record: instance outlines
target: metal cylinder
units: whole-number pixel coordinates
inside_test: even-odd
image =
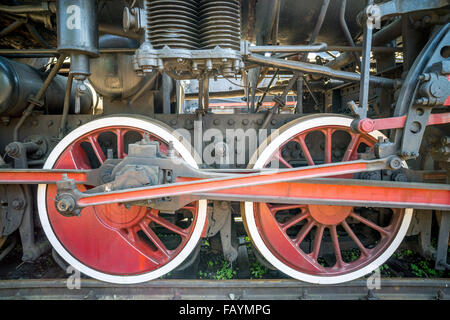
[[[103,96],[118,99],[125,99],[135,94],[149,79],[149,77],[139,77],[131,67],[133,58],[133,53],[102,53],[99,58],[91,59],[91,75],[89,81],[96,91]],[[140,45],[137,41],[132,39],[111,35],[105,35],[99,38],[100,49],[117,48],[136,49]]]
[[[214,0],[200,0],[200,29],[201,45],[203,49],[212,49],[219,45],[222,48],[230,48],[236,50],[240,50],[241,30],[241,17],[240,0],[234,0],[222,1]]]
[[[192,49],[199,49],[198,24],[198,0],[158,0],[154,1],[145,0],[145,5],[147,17],[147,32],[149,35],[149,39],[153,47],[157,49],[162,49],[165,45],[171,48]]]
[[[28,99],[36,94],[42,86],[47,75],[28,65],[0,57],[0,115],[5,116],[20,116],[29,103]],[[46,110],[50,114],[60,114],[63,106],[67,78],[63,76],[57,75],[50,84],[42,100],[44,104],[42,108]],[[81,98],[81,112],[86,114],[92,105],[92,94],[89,93]],[[72,94],[71,105],[72,114],[74,110],[74,94]],[[71,92],[75,92],[74,86]]]
[[[76,53],[83,54],[89,56],[98,56],[98,39],[97,16],[97,2],[94,0],[59,0],[57,10],[57,23],[58,27],[57,31],[58,35],[58,51],[63,52],[69,55]]]

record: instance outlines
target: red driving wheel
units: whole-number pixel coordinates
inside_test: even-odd
[[[52,229],[49,233],[44,229],[58,253],[76,268],[93,277],[110,282],[142,282],[162,275],[173,269],[175,259],[178,266],[189,254],[196,244],[187,246],[189,241],[198,241],[204,222],[205,207],[197,202],[189,204],[172,214],[164,214],[155,209],[118,203],[90,207],[83,209],[79,217],[63,217],[55,208],[56,185],[49,185],[45,189],[45,212],[40,212],[41,220]],[[167,152],[168,141],[161,136],[171,135],[165,128],[152,124],[147,130],[142,129],[149,126],[147,121],[136,120],[130,121],[129,117],[120,117],[120,122],[129,125],[108,125],[115,122],[102,119],[93,124],[87,124],[83,134],[77,136],[69,142],[64,141],[63,148],[55,148],[57,153],[52,169],[91,169],[102,164],[106,160],[107,149],[111,149],[114,157],[120,159],[126,157],[128,144],[141,140],[145,133],[149,135],[151,141],[159,141],[163,155]],[[79,185],[79,190],[84,191],[91,186]],[[133,124],[138,121],[139,127]]]
[[[255,245],[262,255],[275,267],[300,280],[317,283],[339,283],[359,277],[373,270],[383,263],[394,251],[403,237],[409,224],[411,214],[402,209],[372,208],[359,208],[348,206],[337,206],[302,204],[246,203],[244,213],[247,230]],[[356,160],[359,152],[372,148],[381,134],[377,132],[367,135],[354,133],[350,127],[351,119],[339,116],[323,115],[319,116],[306,117],[282,127],[276,135],[269,138],[263,150],[258,150],[259,157],[252,168],[264,168],[276,166],[282,168],[288,168],[344,161]],[[333,178],[357,178],[352,175],[341,175]],[[370,178],[374,173],[369,173],[359,177]]]

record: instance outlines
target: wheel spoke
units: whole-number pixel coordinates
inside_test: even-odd
[[[344,220],[341,224],[347,233],[352,239],[358,247],[361,252],[364,256],[368,256],[368,251],[363,245],[358,238],[346,221]]]
[[[124,233],[127,238],[130,242],[136,243],[137,237],[136,239],[135,229],[132,227],[124,229],[125,233]]]
[[[331,163],[332,161],[332,137],[334,130],[330,129],[332,128],[327,128],[327,129],[323,131],[323,132],[325,136],[325,147],[324,154],[325,152],[324,158],[325,156],[324,161],[326,163]]]
[[[131,228],[127,228],[119,230],[118,229],[119,232],[123,237],[132,247],[143,255],[150,261],[154,264],[156,265],[160,265],[161,263],[160,259],[156,258],[153,250],[149,248],[148,244],[141,240],[137,234],[138,229],[135,227],[129,227]]]
[[[76,144],[71,146],[63,153],[59,159],[57,164],[58,168],[71,169],[92,169],[85,151],[83,149],[80,144]]]
[[[300,204],[273,204],[275,205],[269,204],[269,207],[272,212],[275,213],[279,211],[285,210],[289,210],[301,208],[306,208],[307,206],[308,205]]]
[[[165,246],[159,238],[154,232],[146,223],[142,222],[139,225],[141,229],[147,236],[162,254],[168,258],[170,257],[170,255],[166,247]]]
[[[103,164],[106,159],[106,158],[98,142],[98,136],[94,136],[93,135],[89,136],[88,140],[92,147],[96,156],[101,164]]]
[[[187,205],[181,208],[182,209],[188,210],[189,211],[193,213],[196,211],[196,206],[191,204]]]
[[[295,139],[300,145],[303,153],[307,161],[308,165],[313,166],[314,164],[314,162],[312,158],[308,148],[305,141],[305,137],[304,135],[300,135]]]
[[[344,263],[341,255],[340,247],[337,233],[336,226],[335,227],[334,225],[329,227],[332,241],[333,247],[335,253],[336,261],[336,265],[340,268],[342,268]]]
[[[287,162],[281,154],[280,150],[275,154],[274,158],[278,159],[282,164],[289,168],[293,168],[293,166]]]
[[[351,160],[354,153],[357,149],[360,143],[360,139],[361,135],[359,134],[352,134],[352,137],[350,142],[343,157],[342,162],[350,161]]]
[[[311,230],[312,228],[315,224],[313,220],[310,220],[303,226],[297,235],[294,241],[295,245],[298,246],[301,244],[301,243]]]
[[[127,131],[123,129],[119,128],[115,130],[115,131],[117,139],[117,155],[118,159],[121,159],[125,157],[124,150],[124,136]]]
[[[315,260],[319,259],[318,258],[322,240],[325,227],[324,225],[319,225],[317,228],[315,235],[313,247],[313,252],[312,250],[311,257]]]
[[[280,226],[284,232],[285,231],[296,224],[302,221],[310,215],[307,211],[306,213],[301,213],[296,215],[286,222],[280,225]]]
[[[350,216],[364,224],[377,231],[381,234],[382,237],[388,235],[389,233],[387,230],[368,220],[357,214],[353,212],[349,214],[351,215]]]
[[[179,227],[156,215],[150,212],[145,216],[147,217],[152,221],[181,236],[183,239],[187,237],[188,233],[187,230],[185,230]]]

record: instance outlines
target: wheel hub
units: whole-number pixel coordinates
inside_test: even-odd
[[[314,220],[318,223],[324,225],[335,225],[339,224],[343,221],[349,216],[352,211],[353,207],[341,206],[315,205],[309,205],[308,208],[311,215]]]
[[[107,226],[116,229],[129,228],[133,226],[138,225],[141,220],[145,217],[147,211],[147,207],[135,206],[130,206],[126,204],[118,203],[120,204],[110,204],[106,205],[96,206],[94,210],[96,215],[101,222]]]

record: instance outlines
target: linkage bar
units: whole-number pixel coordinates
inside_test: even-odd
[[[404,116],[387,118],[375,119],[366,118],[362,119],[358,122],[358,130],[365,133],[369,133],[376,130],[382,130],[393,129],[404,128],[406,122],[407,116]],[[427,123],[427,125],[435,125],[449,123],[450,121],[450,113],[438,113],[434,114],[431,114]]]
[[[185,181],[145,188],[138,188],[104,193],[90,194],[85,194],[76,192],[77,204],[79,208],[95,205],[145,200],[159,198],[186,195],[203,192],[208,192],[233,188],[246,187],[257,185],[271,184],[279,182],[285,182],[311,178],[324,177],[336,175],[350,174],[358,172],[380,170],[388,168],[393,165],[397,166],[401,166],[401,160],[397,157],[390,157],[385,159],[373,160],[363,160],[322,165],[312,167],[308,167],[285,169],[279,171],[265,172],[243,175],[234,175],[221,178],[205,179],[189,181],[178,179],[176,181]]]
[[[54,184],[59,181],[63,180],[63,175],[66,174],[68,178],[73,179],[77,183],[88,183],[88,173],[93,171],[85,170],[62,170],[48,169],[50,170],[42,169],[0,169],[0,184]]]
[[[390,208],[406,208],[436,210],[450,210],[450,186],[441,184],[412,183],[345,179],[319,179],[302,180],[297,182],[283,182],[271,184],[270,187],[257,185],[241,188],[235,188],[226,190],[195,194],[200,199],[275,203],[298,204],[298,203],[324,205],[385,207]]]

